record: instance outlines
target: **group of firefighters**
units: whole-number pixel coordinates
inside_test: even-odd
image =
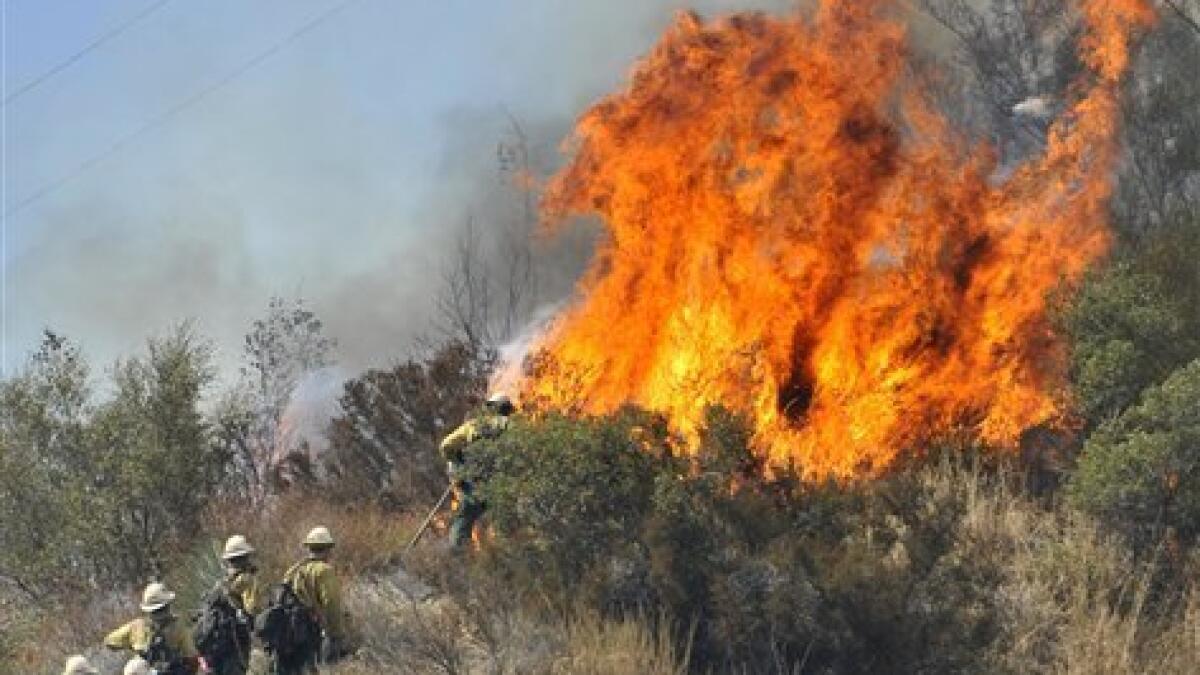
[[[228,537],[222,553],[226,573],[209,598],[230,608],[234,624],[222,634],[235,648],[202,655],[192,631],[173,611],[175,596],[162,582],[150,583],[144,590],[140,607],[143,615],[110,632],[103,642],[108,649],[132,653],[122,672],[126,675],[244,675],[249,668],[252,635],[259,635],[271,663],[269,672],[275,675],[299,675],[316,671],[317,663],[329,663],[350,652],[339,578],[329,560],[336,543],[328,527],[314,527],[302,542],[308,554],[284,573],[281,584],[269,589],[260,579],[254,563],[255,549],[242,534]],[[462,475],[466,449],[477,440],[495,438],[505,430],[515,406],[505,394],[495,394],[487,399],[483,414],[470,419],[446,436],[440,446],[458,502],[449,527],[450,546],[458,549],[471,539],[474,526],[487,507],[472,483]],[[69,657],[62,675],[96,675],[100,672],[82,655]],[[271,636],[288,633],[296,643],[282,646]],[[297,622],[309,621],[311,630],[297,629]]]

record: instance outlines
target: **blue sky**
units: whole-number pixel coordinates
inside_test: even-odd
[[[18,367],[47,326],[78,339],[98,367],[137,350],[146,337],[189,317],[214,339],[222,364],[230,364],[249,321],[263,312],[270,294],[301,295],[323,316],[352,369],[398,357],[429,315],[431,288],[446,240],[495,179],[495,147],[506,131],[505,109],[529,126],[537,142],[552,145],[589,102],[620,85],[637,55],[647,50],[678,8],[691,7],[707,12],[787,5],[783,0],[588,0],[358,0],[234,80],[7,218],[5,369]],[[341,0],[174,0],[5,107],[4,153],[6,210],[156,117],[215,83]],[[151,0],[4,0],[6,91],[13,91],[155,3]]]

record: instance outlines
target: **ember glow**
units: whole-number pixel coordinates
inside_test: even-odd
[[[1078,7],[1088,29],[1078,48],[1091,73],[1071,91],[1042,154],[999,179],[993,151],[967,142],[929,105],[907,75],[906,33],[898,3],[879,0],[824,0],[812,16],[784,18],[752,13],[705,21],[683,14],[636,69],[628,89],[597,103],[578,121],[570,163],[548,186],[543,206],[552,228],[573,216],[599,217],[607,236],[581,286],[579,300],[558,317],[539,345],[551,366],[530,371],[522,385],[524,396],[543,405],[600,413],[631,402],[665,414],[684,435],[696,432],[706,406],[716,402],[749,414],[758,444],[777,463],[793,462],[809,476],[872,476],[886,469],[902,451],[949,430],[964,428],[997,446],[1013,446],[1023,429],[1060,417],[1065,353],[1046,319],[1047,294],[1080,276],[1107,248],[1106,204],[1117,159],[1117,84],[1126,70],[1131,33],[1153,21],[1153,12],[1140,0],[1084,0]]]

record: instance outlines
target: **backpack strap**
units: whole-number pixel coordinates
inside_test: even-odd
[[[169,663],[178,658],[173,649],[168,643],[166,629],[168,624],[166,623],[160,625],[153,621],[147,620],[150,628],[150,641],[145,654],[141,654],[143,658],[153,663],[160,660]],[[158,654],[156,648],[160,649],[163,652]],[[171,621],[176,620],[172,617]]]
[[[300,561],[291,566],[284,574],[280,585],[284,585],[298,603],[316,617],[315,609],[308,604],[300,595],[291,579],[295,573],[305,565],[313,560],[309,558]]]
[[[297,571],[304,565],[309,562],[309,559],[305,559],[297,562],[290,567],[288,569],[282,576],[281,583],[286,584],[290,587],[292,587],[293,593],[295,589],[290,579],[296,571]]]

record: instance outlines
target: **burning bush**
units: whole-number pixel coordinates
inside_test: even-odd
[[[684,14],[637,68],[627,89],[593,106],[578,122],[571,162],[549,183],[544,204],[552,222],[576,215],[599,215],[608,235],[582,285],[582,299],[562,315],[541,346],[562,366],[534,374],[525,384],[527,396],[563,408],[607,413],[629,402],[666,415],[677,429],[694,438],[708,404],[722,404],[750,417],[755,438],[776,463],[796,462],[809,477],[877,475],[905,450],[962,425],[993,445],[1014,446],[1023,430],[1064,414],[1056,394],[1065,380],[1063,344],[1046,321],[1046,295],[1061,283],[1075,281],[1107,248],[1106,204],[1117,159],[1118,84],[1128,64],[1131,35],[1153,15],[1141,0],[1079,3],[1085,25],[1078,53],[1091,72],[1068,92],[1065,113],[1050,129],[1043,154],[1018,167],[1002,167],[992,150],[968,145],[905,76],[908,51],[903,25],[889,14],[893,3],[824,0],[811,19],[742,14],[709,22]]]

